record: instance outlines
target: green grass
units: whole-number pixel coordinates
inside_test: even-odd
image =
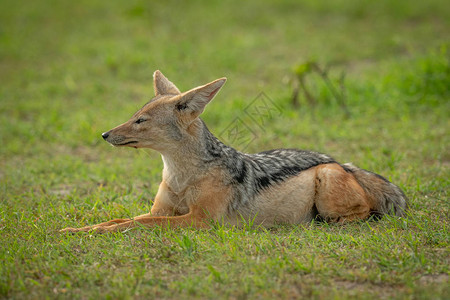
[[[145,1],[31,1],[25,3],[1,0],[0,8],[0,298],[24,299],[61,298],[240,298],[352,298],[445,299],[450,293],[448,281],[450,257],[449,237],[450,89],[450,6],[444,1],[276,1],[164,1],[160,3]],[[140,228],[123,233],[100,235],[60,235],[57,230],[69,226],[77,227],[119,217],[129,217],[148,212],[160,181],[162,166],[159,155],[151,151],[112,148],[102,140],[99,134],[126,120],[153,95],[151,76],[155,69],[160,69],[183,90],[226,76],[230,79],[217,98],[207,108],[203,118],[213,133],[220,134],[235,117],[241,117],[252,129],[256,139],[245,149],[251,152],[280,147],[293,147],[326,152],[342,162],[351,161],[357,165],[384,175],[404,189],[411,202],[410,214],[406,218],[354,223],[343,226],[323,223],[267,229],[247,227],[240,229],[217,225],[211,230]],[[351,114],[348,118],[319,77],[311,75],[308,79],[318,103],[315,107],[307,106],[303,98],[299,110],[291,106],[293,67],[307,61],[317,61],[321,66],[330,65],[330,77],[336,86],[341,72],[345,73],[346,103]],[[242,111],[261,92],[265,92],[281,109],[281,115],[267,121],[264,128],[258,128]]]

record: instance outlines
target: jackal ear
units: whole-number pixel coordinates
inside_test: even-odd
[[[183,94],[181,98],[177,103],[176,108],[180,111],[184,111],[190,113],[193,119],[200,115],[204,110],[206,106],[215,96],[219,91],[226,81],[227,79],[224,77],[202,86],[197,87],[188,91]]]
[[[155,96],[161,95],[174,94],[180,94],[180,92],[176,86],[170,81],[158,70],[156,70],[153,75],[154,81],[154,86]]]

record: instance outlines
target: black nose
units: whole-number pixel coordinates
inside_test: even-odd
[[[106,140],[110,134],[109,132],[104,132],[106,133],[102,133],[103,140],[104,138]]]

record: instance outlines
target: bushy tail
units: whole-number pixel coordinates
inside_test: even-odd
[[[371,209],[373,213],[382,215],[386,214],[398,216],[404,216],[408,206],[408,199],[400,188],[387,180],[387,179],[375,173],[361,169],[349,163],[342,166],[346,171],[353,174],[358,182],[363,188],[371,203]]]

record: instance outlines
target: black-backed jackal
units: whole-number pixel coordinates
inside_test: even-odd
[[[183,93],[160,72],[156,71],[154,75],[155,97],[134,114],[130,120],[102,134],[103,138],[112,145],[154,149],[161,153],[164,164],[162,180],[150,213],[130,219],[117,219],[95,225],[78,228],[64,228],[61,232],[74,232],[83,231],[108,232],[126,229],[139,225],[150,227],[156,225],[207,227],[214,221],[224,222],[231,225],[238,224],[243,220],[253,220],[254,224],[269,226],[282,223],[293,224],[309,222],[318,216],[330,222],[344,222],[368,218],[371,213],[402,216],[407,208],[407,199],[401,189],[381,176],[348,164],[340,164],[328,155],[313,152],[291,149],[281,149],[252,154],[242,153],[220,142],[208,129],[199,116],[225,83],[226,78],[221,78]]]

